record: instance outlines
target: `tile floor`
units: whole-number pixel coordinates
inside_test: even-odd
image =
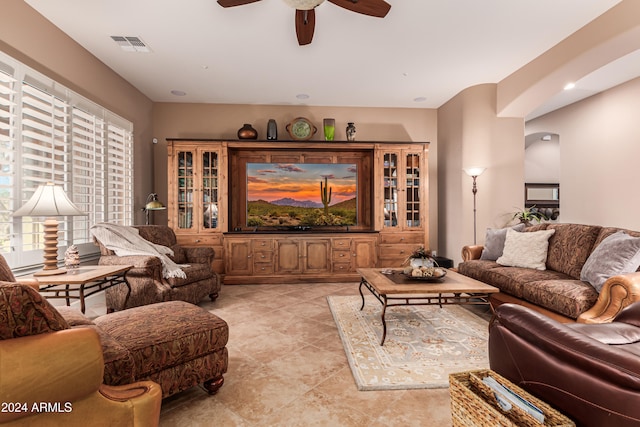
[[[326,300],[326,295],[358,295],[357,283],[337,284],[253,285],[224,285],[217,302],[204,301],[199,305],[227,321],[230,327],[229,354],[229,369],[225,377],[225,384],[215,396],[210,396],[199,386],[163,400],[160,425],[165,427],[182,426],[403,426],[451,426],[448,389],[381,391],[358,391],[354,381],[333,319]],[[92,316],[104,314],[104,296],[99,294],[88,300],[87,315]]]

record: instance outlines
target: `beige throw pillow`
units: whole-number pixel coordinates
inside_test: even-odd
[[[506,266],[522,267],[540,270],[545,270],[548,248],[548,239],[555,233],[555,229],[532,232],[519,232],[509,229],[507,231],[503,255],[496,260],[498,264]]]

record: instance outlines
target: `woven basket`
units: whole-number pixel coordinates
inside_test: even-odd
[[[575,423],[565,416],[542,401],[536,398],[491,370],[480,370],[450,374],[449,378],[453,427],[496,426],[511,427],[515,426],[534,427],[548,426],[553,427],[575,427]],[[500,384],[510,389],[543,411],[545,418],[543,425],[527,413],[514,405],[510,411],[505,412],[499,406],[492,390],[481,381],[487,376],[491,376]]]

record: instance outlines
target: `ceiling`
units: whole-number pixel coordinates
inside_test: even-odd
[[[312,45],[298,46],[295,32],[294,11],[281,0],[266,0],[231,8],[223,8],[214,0],[25,0],[32,7],[155,102],[381,107],[410,108],[437,108],[467,87],[483,83],[497,83],[613,6],[621,0],[543,0],[529,1],[493,0],[387,0],[393,7],[384,19],[355,14],[326,1],[317,7],[315,33]],[[583,79],[571,95],[560,94],[528,117],[539,115],[640,75],[640,55],[636,54]],[[110,36],[139,37],[152,52],[146,53],[124,51]]]

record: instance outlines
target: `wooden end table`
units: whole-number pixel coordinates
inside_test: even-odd
[[[44,276],[35,276],[31,275],[18,277],[17,282],[28,282],[32,284],[37,281],[40,293],[44,294],[45,298],[50,299],[56,299],[65,298],[67,306],[70,306],[71,299],[79,299],[83,315],[86,309],[85,302],[85,298],[90,296],[96,293],[120,284],[126,284],[128,291],[124,305],[126,308],[126,304],[131,292],[131,287],[126,278],[126,272],[133,267],[129,265],[119,266],[81,266],[76,272],[58,275]]]
[[[360,268],[356,270],[361,276],[359,290],[362,300],[361,311],[364,307],[365,299],[362,288],[367,288],[382,305],[381,317],[383,328],[381,343],[383,346],[386,336],[386,323],[385,316],[387,307],[398,306],[427,305],[471,305],[489,305],[489,296],[493,293],[498,293],[499,289],[451,270],[447,270],[447,275],[442,279],[436,282],[426,282],[414,280],[404,277],[401,270],[394,270],[375,268]],[[382,271],[392,273],[383,275]]]

